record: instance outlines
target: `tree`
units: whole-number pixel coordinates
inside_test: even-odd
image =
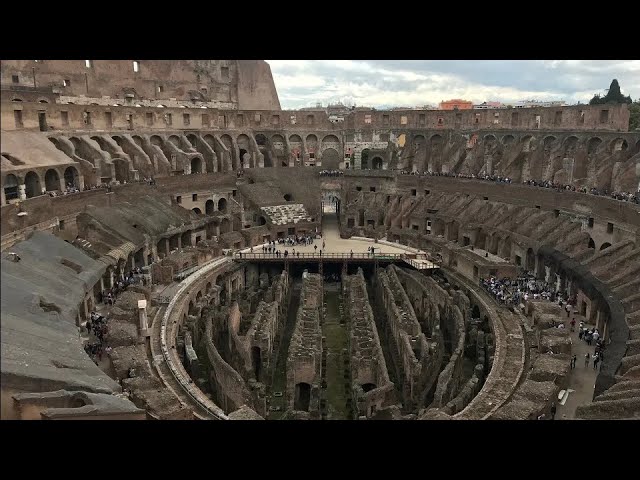
[[[601,97],[600,94],[595,94],[593,98],[589,102],[590,105],[611,104],[623,104],[621,103],[632,104],[631,96],[623,96],[617,79],[613,79],[605,97]]]
[[[640,98],[633,103],[629,105],[630,118],[629,123],[629,131],[640,130]]]

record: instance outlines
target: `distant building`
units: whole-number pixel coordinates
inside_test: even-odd
[[[451,100],[441,102],[439,108],[441,110],[453,110],[457,109],[460,110],[464,110],[473,109],[473,102],[460,99],[453,99]]]
[[[488,102],[484,102],[481,104],[472,105],[474,109],[488,109],[501,108],[505,108],[505,105],[500,102],[494,101],[490,101]]]
[[[514,108],[526,108],[549,107],[554,107],[565,106],[566,104],[565,100],[553,101],[548,101],[526,100],[522,100],[524,101],[519,101],[514,104]]]

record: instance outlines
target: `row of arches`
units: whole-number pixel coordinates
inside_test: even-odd
[[[66,186],[70,185],[77,188],[81,187],[79,180],[79,174],[77,169],[73,166],[68,166],[62,174],[64,184],[61,183],[61,179],[60,172],[56,169],[49,169],[44,172],[44,182],[38,171],[29,171],[25,174],[23,182],[17,175],[10,173],[4,177],[3,187],[5,198],[7,201],[19,198],[19,186],[24,184],[26,198],[36,197],[46,192],[63,190]],[[44,183],[44,192],[42,186]]]

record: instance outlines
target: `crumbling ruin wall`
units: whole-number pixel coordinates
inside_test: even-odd
[[[309,274],[303,279],[300,297],[300,306],[297,313],[296,322],[290,343],[287,361],[287,403],[290,410],[299,410],[298,406],[302,403],[313,419],[319,415],[319,392],[321,376],[322,344],[321,340],[322,334],[320,324],[320,318],[322,306],[322,277],[317,274]]]
[[[377,288],[385,308],[387,321],[400,359],[399,367],[403,373],[404,382],[402,390],[406,405],[414,406],[418,404],[423,395],[423,386],[421,382],[423,365],[429,363],[429,346],[417,320],[411,303],[396,274],[393,265],[385,269],[378,269]]]
[[[216,394],[217,401],[226,413],[236,410],[246,404],[253,408],[252,396],[242,376],[225,361],[220,354],[213,341],[213,323],[210,318],[206,320],[206,327],[204,339],[208,359],[210,366],[212,387]]]
[[[348,314],[350,319],[351,353],[351,377],[359,412],[367,417],[371,416],[378,410],[389,405],[393,398],[394,386],[389,377],[372,310],[368,300],[367,289],[362,269],[358,268],[358,274],[344,277],[343,288],[347,298]],[[369,390],[365,391],[362,387],[368,385]]]
[[[241,313],[237,302],[234,302],[230,309],[227,323],[229,334],[228,336],[229,340],[230,363],[237,372],[241,373],[244,378],[249,378],[251,370],[251,359],[249,349],[249,345],[245,336],[239,336],[241,317]]]

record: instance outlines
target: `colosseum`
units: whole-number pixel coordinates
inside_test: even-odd
[[[401,110],[352,109],[337,121],[323,110],[282,110],[269,65],[263,61],[219,60],[172,61],[10,60],[1,65],[1,337],[1,419],[364,420],[454,420],[631,419],[640,417],[640,204],[640,132],[630,132],[628,105],[586,105],[521,109]]]

